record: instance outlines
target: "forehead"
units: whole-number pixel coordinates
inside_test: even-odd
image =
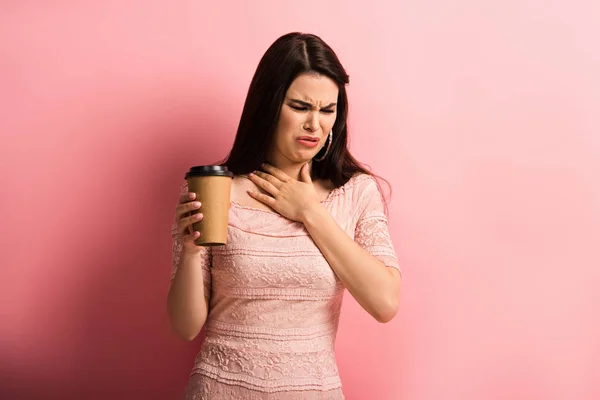
[[[285,96],[291,99],[296,99],[308,102],[314,104],[322,104],[324,105],[337,102],[337,99],[339,90],[337,84],[331,79],[324,75],[313,73],[306,73],[298,76],[292,83]]]

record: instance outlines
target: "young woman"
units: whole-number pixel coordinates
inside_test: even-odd
[[[229,215],[228,244],[222,247],[198,247],[193,242],[202,232],[192,232],[191,226],[198,217],[188,214],[202,207],[183,184],[173,228],[173,268],[168,300],[168,311],[173,328],[184,339],[193,340],[204,326],[206,336],[194,365],[184,399],[279,399],[344,399],[335,359],[334,346],[344,289],[348,290],[361,306],[379,322],[388,322],[396,314],[400,297],[401,273],[388,230],[385,208],[377,181],[347,150],[347,123],[348,103],[345,88],[348,76],[333,50],[316,35],[291,33],[281,37],[272,44],[261,60],[251,83],[231,152],[223,162],[234,174]]]

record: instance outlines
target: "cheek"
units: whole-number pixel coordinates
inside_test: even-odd
[[[337,114],[332,114],[334,115],[328,115],[326,119],[325,117],[323,120],[322,126],[323,130],[327,133],[332,129],[334,124],[336,120]]]
[[[282,110],[280,114],[274,139],[277,144],[275,146],[286,146],[286,144],[296,131],[298,131],[298,127],[301,122],[296,114],[287,110]]]
[[[282,131],[293,129],[296,129],[297,126],[302,123],[302,122],[297,113],[292,112],[289,110],[283,109],[280,115],[279,122],[279,126]]]

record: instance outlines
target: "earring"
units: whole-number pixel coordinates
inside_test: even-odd
[[[324,160],[326,157],[330,149],[333,139],[333,130],[331,130],[329,135],[327,147],[325,153],[319,158],[314,158],[314,162],[315,161],[319,162]]]

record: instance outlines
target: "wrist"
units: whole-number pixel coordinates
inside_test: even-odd
[[[318,222],[318,221],[323,219],[324,216],[329,215],[325,207],[321,203],[317,203],[311,207],[306,208],[303,213],[301,217],[301,221],[306,227],[311,226]]]
[[[202,255],[202,247],[195,246],[197,247],[195,249],[191,249],[184,247],[183,247],[182,251],[181,256],[187,258],[194,258],[198,257]]]

